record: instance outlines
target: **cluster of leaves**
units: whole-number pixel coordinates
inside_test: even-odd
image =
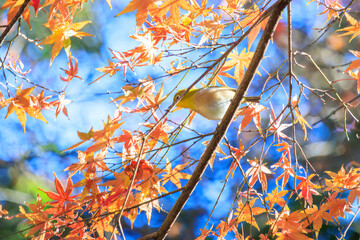
[[[105,232],[115,233],[122,232],[122,226],[117,223],[123,217],[130,219],[132,225],[141,212],[145,212],[149,223],[154,209],[163,212],[159,199],[183,190],[181,182],[192,177],[187,171],[197,160],[180,164],[175,161],[185,155],[186,151],[209,135],[198,134],[184,141],[175,141],[186,125],[186,119],[181,124],[171,120],[170,111],[162,112],[161,105],[170,94],[165,94],[164,85],[149,76],[122,87],[123,93],[111,100],[117,108],[113,117],[108,117],[101,130],[91,129],[87,132],[77,132],[81,141],[65,150],[74,150],[85,144],[87,149],[78,152],[78,161],[65,169],[70,173],[65,189],[55,174],[56,192],[43,190],[52,201],[45,202],[38,196],[36,204],[28,204],[29,212],[20,207],[19,218],[25,218],[30,226],[26,235],[35,239],[49,239],[53,237],[68,239],[96,238],[105,240]],[[280,86],[288,98],[287,104],[276,114],[270,103],[249,104],[239,109],[235,116],[238,128],[237,136],[244,138],[248,132],[257,136],[250,142],[240,141],[239,147],[234,147],[225,139],[225,150],[218,146],[215,151],[222,156],[222,161],[230,159],[226,180],[238,173],[243,178],[236,194],[236,207],[230,209],[227,219],[208,229],[202,229],[198,240],[213,235],[223,240],[228,234],[240,240],[252,236],[239,231],[240,227],[246,223],[260,230],[256,219],[261,215],[266,215],[269,230],[259,235],[260,239],[307,239],[316,238],[324,223],[339,224],[339,218],[344,218],[346,213],[352,212],[352,203],[360,197],[360,168],[352,168],[347,171],[343,168],[337,173],[328,171],[326,179],[314,174],[310,174],[299,165],[295,149],[301,147],[296,138],[296,127],[301,126],[305,141],[310,126],[300,111],[300,99],[302,95],[294,96],[285,90],[283,83],[285,79],[297,78],[291,71],[280,79],[281,68],[269,75],[260,96],[272,91],[271,98]],[[222,5],[213,6],[203,0],[200,5],[195,1],[177,0],[152,1],[132,0],[117,16],[136,11],[136,32],[130,37],[139,42],[139,46],[124,52],[110,49],[112,56],[108,61],[109,65],[97,69],[102,75],[91,82],[103,80],[106,75],[127,78],[129,68],[135,74],[138,67],[157,66],[166,58],[177,58],[164,68],[168,77],[203,67],[210,80],[201,82],[204,86],[220,84],[226,86],[236,82],[239,86],[254,54],[250,49],[267,22],[266,7],[268,0],[259,6],[242,1],[228,0]],[[30,3],[37,11],[41,8],[49,21],[43,25],[51,30],[51,34],[41,41],[39,45],[52,45],[51,64],[63,47],[69,58],[68,70],[63,70],[67,76],[59,78],[67,84],[74,78],[78,78],[78,62],[70,53],[71,37],[92,36],[80,30],[91,21],[73,22],[86,0],[46,0],[42,5],[35,0]],[[56,108],[56,117],[61,111],[67,116],[65,90],[56,93],[60,100],[48,101],[52,96],[44,96],[46,88],[37,96],[30,95],[39,85],[30,88],[18,87],[15,95],[7,98],[0,92],[0,106],[8,108],[7,116],[15,111],[25,131],[26,115],[45,121],[41,111]],[[351,26],[343,28],[341,36],[352,35],[351,40],[359,35],[359,23],[345,11],[349,9],[336,1],[324,1],[325,11],[319,14],[329,13],[327,20],[336,21],[344,15]],[[258,157],[253,156],[245,162],[245,156],[250,155],[250,150],[262,143],[264,147],[271,136],[273,140],[267,148],[277,150],[282,156],[268,168],[265,153]],[[210,62],[199,59],[180,62],[177,57],[200,50],[208,50],[205,56],[216,50],[220,52],[230,46],[235,46],[232,51]],[[1,7],[8,10],[8,25],[16,15],[24,1],[9,0]],[[173,160],[168,160],[168,152],[183,142],[190,142],[191,146],[177,155]],[[360,83],[359,60],[353,61],[345,71]],[[233,38],[245,33],[248,38],[248,46],[238,52]],[[3,61],[3,67],[25,80],[28,72],[24,72],[9,61],[6,66]],[[131,118],[144,119],[141,124],[131,129],[121,127]],[[277,187],[271,191],[268,182],[270,175],[276,179]],[[290,208],[289,202],[299,201],[300,209]],[[23,18],[30,24],[28,6],[23,13]],[[73,184],[72,177],[80,172],[82,179]],[[209,164],[216,172],[215,153]],[[322,195],[322,201],[314,203],[313,195]],[[297,80],[299,89],[310,88]],[[277,80],[277,84],[266,86],[272,78]],[[73,194],[74,187],[81,189],[81,194]],[[359,51],[351,51],[356,57],[360,59]],[[0,208],[0,216],[9,214]],[[196,116],[193,112],[187,124]],[[174,185],[177,190],[168,192]],[[341,98],[336,98],[346,106]],[[291,128],[293,135],[287,134]]]

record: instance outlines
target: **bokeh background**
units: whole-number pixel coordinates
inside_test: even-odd
[[[0,202],[12,215],[18,213],[18,206],[28,202],[35,202],[37,193],[46,200],[46,196],[38,188],[53,190],[54,173],[62,180],[66,180],[68,174],[62,170],[72,163],[77,162],[77,151],[61,152],[79,141],[76,131],[87,132],[92,128],[101,129],[108,116],[113,117],[116,106],[110,102],[110,98],[118,96],[127,82],[124,80],[122,72],[111,77],[107,76],[93,84],[88,85],[102,74],[94,69],[107,65],[111,54],[108,48],[120,51],[126,51],[137,46],[137,42],[128,36],[134,34],[135,24],[135,12],[113,18],[126,6],[128,1],[113,1],[113,11],[103,0],[84,4],[84,9],[77,17],[79,21],[92,20],[83,30],[96,36],[80,40],[72,38],[72,53],[79,61],[79,75],[83,80],[74,79],[66,89],[66,98],[72,101],[67,107],[69,114],[69,119],[61,113],[55,121],[54,112],[45,112],[44,116],[48,120],[48,124],[28,117],[25,134],[14,113],[5,119],[7,109],[0,109]],[[301,141],[303,136],[299,127],[299,140],[309,161],[320,175],[325,175],[324,171],[338,171],[342,165],[346,167],[359,163],[360,141],[357,135],[360,131],[359,124],[348,116],[347,121],[350,132],[348,141],[344,132],[344,110],[331,114],[340,104],[325,97],[326,103],[305,91],[309,99],[302,98],[300,111],[312,127],[308,132],[308,141]],[[323,32],[316,30],[324,26],[326,15],[316,16],[324,10],[313,2],[307,6],[307,1],[295,0],[293,6],[294,49],[310,53],[331,81],[344,79],[334,84],[344,100],[350,100],[356,97],[356,81],[345,80],[350,78],[342,73],[354,58],[347,50],[360,50],[360,39],[356,38],[349,43],[349,38],[339,36],[333,31],[344,25],[336,23],[316,43],[312,44]],[[224,185],[223,179],[231,162],[220,161],[218,156],[212,169],[208,168],[205,175],[186,205],[185,209],[169,234],[169,239],[193,239],[200,234],[199,229],[204,227],[208,217]],[[39,84],[55,90],[61,90],[65,86],[59,76],[64,73],[60,68],[67,69],[67,59],[63,50],[55,60],[53,66],[49,67],[51,47],[45,46],[43,51],[19,37],[14,42],[12,55],[19,55],[25,66],[25,70],[31,69],[28,78]],[[274,38],[267,51],[266,57],[262,62],[260,71],[262,75],[256,77],[247,95],[255,95],[259,93],[269,73],[273,72],[287,57],[286,15],[284,15],[276,31]],[[148,226],[145,214],[140,214],[131,231],[129,222],[125,218],[124,223],[127,239],[135,239],[154,230],[160,226],[166,214],[154,212],[151,221],[151,226]],[[208,226],[217,221],[224,220],[231,205],[241,176],[234,175],[222,193]],[[327,89],[326,83],[317,70],[303,57],[297,57],[297,61],[304,67],[295,66],[294,71],[302,82],[314,88]],[[32,31],[26,24],[22,24],[22,30],[29,38],[40,39],[47,36],[50,32],[42,25],[46,20],[46,16],[40,12],[37,18],[32,18]],[[0,239],[24,239],[21,234],[7,236],[25,227],[19,219],[6,220],[0,219]],[[132,82],[150,76],[154,78],[165,74],[160,66],[136,68],[136,75],[129,73],[126,80]],[[203,134],[214,131],[217,121],[208,121],[198,115],[190,126]],[[286,97],[276,93],[270,100],[263,104],[268,107],[270,102],[277,114],[286,101]],[[192,159],[198,159],[205,147],[199,142],[191,148],[188,154]],[[184,78],[179,89],[186,88],[202,71],[193,71]],[[239,145],[235,123],[230,129],[227,136],[233,146]],[[164,210],[169,210],[179,194],[175,194],[161,201]],[[174,77],[164,83],[165,93],[169,92],[183,75]],[[338,228],[331,226],[321,231],[319,239],[327,239],[328,233],[338,234]],[[349,234],[350,238],[359,239],[360,224],[355,221]],[[181,110],[171,114],[171,120],[179,123],[188,110]],[[272,163],[278,156],[276,152],[269,152],[266,160]],[[22,81],[9,75],[8,78],[13,86],[18,86]],[[352,8],[353,13],[360,18],[359,3],[355,3]],[[161,106],[162,112],[172,103],[172,95]],[[6,25],[6,11],[0,11],[1,25]],[[191,137],[192,132],[184,130],[178,140]],[[196,52],[186,56],[196,59],[202,52]],[[208,59],[219,57],[220,52],[208,55]],[[359,108],[354,108],[353,112],[360,119]],[[258,222],[260,228],[264,228],[266,219]],[[272,113],[268,110],[263,114],[266,124],[266,118]],[[255,149],[250,154],[255,157],[261,149]],[[238,47],[239,52],[247,46],[246,42]],[[269,179],[273,189],[276,185],[274,179]],[[178,146],[180,152],[190,145]],[[168,191],[175,190],[174,186],[168,185]],[[231,86],[237,87],[235,82],[227,82]],[[131,125],[136,125],[142,121],[132,121]],[[176,161],[187,161],[183,157],[179,157]],[[215,5],[221,1],[208,1]],[[163,65],[173,60],[169,57]],[[0,55],[4,54],[5,49],[0,49]],[[250,135],[243,136],[250,139],[254,136]],[[345,227],[349,217],[343,221]],[[305,168],[306,163],[299,157]],[[295,89],[295,93],[299,95],[299,89]],[[175,153],[168,158],[176,158]],[[352,103],[355,105],[360,101],[356,100]],[[250,226],[244,226],[246,232]],[[194,167],[189,167],[190,174]]]

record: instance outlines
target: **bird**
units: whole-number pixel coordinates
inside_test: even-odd
[[[175,106],[190,109],[210,120],[221,120],[235,95],[236,89],[228,87],[223,87],[213,86],[211,87],[207,87],[196,89],[192,89],[187,93],[186,93],[181,100],[180,98],[187,89],[179,90],[175,95],[173,101],[180,99]],[[248,102],[259,102],[261,98],[259,96],[255,97],[244,97],[241,103]]]

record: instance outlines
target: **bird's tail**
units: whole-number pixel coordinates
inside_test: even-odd
[[[242,101],[243,103],[246,102],[259,103],[261,99],[261,97],[259,96],[245,96],[247,97],[243,97]]]

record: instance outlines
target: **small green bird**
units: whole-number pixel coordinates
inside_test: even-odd
[[[178,107],[187,108],[192,110],[206,118],[212,120],[220,120],[222,119],[236,92],[236,89],[227,87],[208,87],[197,89],[192,89],[175,105]],[[242,99],[242,103],[247,102],[259,102],[261,97],[245,97]],[[174,101],[181,97],[181,96],[185,91],[185,89],[176,93],[174,97]]]

